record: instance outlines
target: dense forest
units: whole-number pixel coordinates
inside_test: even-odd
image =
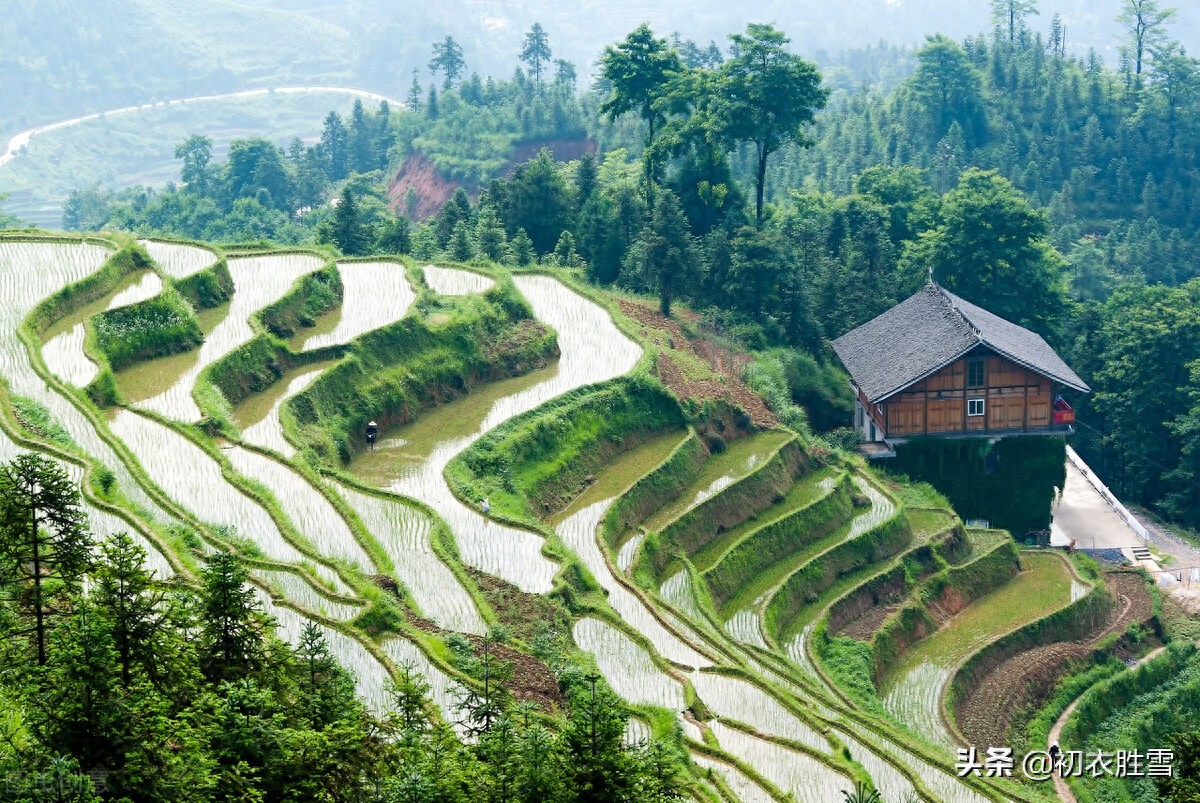
[[[201,138],[180,145],[184,183],[164,191],[78,192],[67,207],[68,228],[112,227],[214,239],[323,240],[352,253],[388,251],[525,264],[534,260],[583,269],[594,281],[658,295],[665,312],[677,298],[704,312],[704,326],[761,353],[759,387],[790,394],[820,431],[846,423],[851,404],[824,342],[877,315],[933,276],[948,289],[1046,335],[1094,388],[1080,400],[1076,447],[1122,497],[1192,527],[1200,523],[1200,275],[1191,255],[1200,237],[1199,65],[1172,37],[1173,12],[1149,0],[1126,0],[1119,20],[1129,31],[1114,69],[1096,55],[1069,56],[1061,17],[1040,18],[1035,2],[997,1],[991,31],[959,42],[934,34],[912,55],[880,47],[855,56],[856,69],[879,80],[856,89],[833,89],[775,27],[751,24],[723,48],[656,34],[645,24],[603,52],[597,87],[577,95],[574,65],[554,58],[541,25],[527,33],[515,76],[506,82],[467,74],[461,47],[449,36],[434,45],[429,67],[440,81],[425,88],[414,73],[406,110],[355,110],[348,123],[330,114],[320,144],[277,149],[262,141],[239,142],[224,165],[210,165]],[[386,180],[411,153],[430,160],[458,190],[433,218],[417,222],[415,194],[389,199]],[[547,150],[514,167],[506,159],[523,144],[587,136],[598,150],[562,164]],[[887,64],[912,63],[911,75],[900,82]]]
[[[453,663],[478,685],[464,688],[457,721],[442,721],[431,701],[429,683],[412,667],[399,667],[385,713],[370,712],[356,694],[354,678],[336,662],[321,628],[309,622],[295,649],[276,637],[241,560],[221,551],[209,557],[198,587],[157,583],[145,567],[145,550],[125,533],[95,544],[74,484],[58,463],[27,453],[0,467],[0,771],[5,801],[177,800],[214,801],[533,801],[664,801],[677,799],[676,756],[660,743],[626,745],[627,710],[611,691],[566,650],[564,634],[549,634],[535,649],[556,673],[563,698],[561,708],[549,710],[514,700],[505,683],[512,670],[497,648],[508,636],[498,629],[475,646],[460,637],[448,639]]]

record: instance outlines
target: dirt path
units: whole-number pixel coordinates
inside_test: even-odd
[[[1062,729],[1073,712],[1086,690],[1080,696],[1073,700],[1056,721],[1049,732],[1047,740],[1047,746],[1059,743]],[[1056,773],[1053,778],[1056,793],[1060,801],[1067,803],[1075,803],[1076,799],[1065,780]],[[1152,660],[1166,650],[1166,645],[1156,649],[1139,659],[1134,665],[1130,667],[1130,671]]]

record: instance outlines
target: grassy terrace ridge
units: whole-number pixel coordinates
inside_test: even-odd
[[[884,698],[894,700],[888,706],[897,716],[902,716],[911,697],[928,681],[913,674],[926,664],[945,670],[947,683],[956,666],[1002,634],[1010,632],[1070,604],[1072,574],[1067,564],[1056,555],[1026,553],[1021,556],[1025,567],[1010,581],[973,602],[924,639],[917,642],[892,665],[883,677],[881,692]]]
[[[817,500],[801,509],[806,527],[787,541],[788,550],[782,544],[756,543],[755,535],[762,530],[756,530],[732,548],[726,558],[702,575],[714,604],[722,619],[726,619],[737,611],[748,607],[759,597],[776,590],[791,575],[845,541],[848,534],[853,510],[851,493],[852,483],[848,475],[842,473],[832,489]]]
[[[721,563],[733,548],[746,539],[769,527],[784,525],[789,517],[833,493],[846,475],[834,467],[827,467],[800,478],[784,497],[742,524],[725,532],[690,557],[691,562],[698,572],[704,573]],[[826,479],[832,482],[822,485]]]
[[[712,456],[705,462],[699,475],[679,495],[673,502],[661,508],[643,523],[644,528],[651,531],[660,531],[697,504],[696,498],[698,494],[705,493],[711,495],[714,483],[727,480],[735,481],[749,474],[764,462],[764,458],[795,437],[789,430],[777,429],[758,433],[729,442],[724,452]]]
[[[601,499],[617,496],[596,536],[611,548],[630,530],[661,516],[661,529],[682,528],[679,520],[695,513],[695,496],[722,477],[731,484],[717,489],[705,509],[739,501],[753,516],[718,534],[694,555],[710,588],[716,575],[727,571],[731,602],[765,576],[754,560],[781,555],[765,534],[786,521],[798,525],[791,536],[816,537],[827,547],[813,558],[844,544],[855,495],[851,479],[860,464],[840,457],[823,467],[810,460],[798,436],[781,428],[730,441],[726,452],[711,457],[686,415],[662,387],[635,368],[632,374],[558,397],[486,434],[494,458],[501,451],[508,459],[474,478],[498,478],[515,488],[513,500],[493,495],[497,508],[514,507],[514,518],[534,519],[544,533],[546,519],[558,519]],[[654,604],[654,597],[619,581],[655,608],[654,615],[675,634],[715,660],[717,673],[735,676],[769,694],[799,720],[825,734],[833,748],[833,755],[817,754],[778,735],[763,734],[765,742],[808,754],[852,780],[869,780],[866,769],[841,749],[841,741],[815,711],[828,704],[848,733],[886,754],[902,751],[948,770],[948,764],[885,720],[846,704],[781,659],[737,646],[725,633],[702,626],[697,637]],[[396,600],[338,561],[314,554],[277,504],[278,492],[243,480],[215,450],[214,432],[151,416],[200,446],[220,464],[233,487],[263,504],[286,538],[310,558],[335,567],[356,596],[341,596],[322,586],[310,567],[274,563],[243,553],[248,566],[297,574],[313,587],[317,601],[365,604],[363,612],[347,623],[269,590],[278,603],[355,638],[391,673],[397,668],[380,647],[379,639],[395,632],[414,643],[443,672],[473,688],[476,684],[451,664],[449,651],[440,636],[415,630],[403,607],[415,608],[412,599]],[[555,587],[573,592],[560,597],[574,616],[593,616],[620,630],[649,655],[656,667],[683,686],[685,703],[703,722],[713,716],[687,677],[661,657],[647,637],[616,615],[570,555],[550,538],[546,549],[564,564]],[[893,570],[952,521],[944,512],[902,509],[895,515],[917,534],[902,554],[878,558],[840,575],[804,609],[817,610],[865,576]],[[362,524],[319,475],[332,476],[365,492],[406,505],[409,501],[356,484],[339,472],[335,455],[302,450],[290,461],[261,447],[242,445],[295,470],[334,506],[359,540],[364,540]],[[446,524],[424,506],[413,505],[433,521],[432,548],[461,581],[489,625],[500,619],[464,570]],[[447,316],[426,328],[448,332],[455,314],[494,302],[478,296],[450,300],[421,295],[412,317]],[[273,350],[281,332],[267,333],[257,319],[257,340],[273,347],[222,362],[229,377],[247,379],[251,370],[285,353]],[[150,496],[220,549],[239,552],[240,545],[225,540],[175,505],[159,489]],[[633,707],[657,735],[676,740],[676,712],[645,705]],[[705,727],[707,751],[755,778],[761,777],[742,755],[731,755]],[[936,799],[917,771],[885,757],[926,799]],[[284,405],[283,425],[290,441],[301,444],[299,411]],[[88,401],[73,395],[77,407],[86,407],[106,440],[116,440]],[[125,448],[112,444],[143,486],[149,481]],[[362,545],[379,568],[387,569],[378,547],[369,536]],[[996,787],[985,781],[967,783],[998,801]],[[655,402],[649,415],[633,416],[646,396]],[[336,365],[358,361],[353,342]],[[785,801],[787,793],[763,778],[767,791]],[[705,617],[711,616],[706,586],[699,594]],[[737,494],[745,481],[760,483],[751,493]],[[181,547],[172,541],[163,550],[171,559]],[[456,335],[479,338],[478,332],[462,328]],[[653,500],[673,500],[655,513]],[[835,480],[832,490],[820,489],[823,480]],[[529,503],[543,497],[553,500],[548,506]],[[820,516],[799,521],[825,504]],[[738,716],[723,719],[737,730]],[[750,559],[738,569],[734,564],[739,556]],[[402,352],[399,371],[410,368]],[[631,411],[627,418],[620,414],[623,401]]]

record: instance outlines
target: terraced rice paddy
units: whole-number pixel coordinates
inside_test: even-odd
[[[775,799],[763,788],[750,779],[736,767],[723,761],[719,761],[694,750],[691,754],[692,759],[696,764],[712,773],[719,775],[743,803],[776,803]]]
[[[298,550],[284,539],[278,527],[264,508],[231,486],[222,474],[220,465],[197,445],[168,427],[131,411],[121,410],[111,420],[110,427],[125,443],[154,483],[199,519],[213,524],[235,526],[239,536],[250,542],[267,558],[284,563],[300,564],[306,559]]]
[[[315,256],[293,254],[232,259],[227,262],[236,289],[224,319],[208,334],[194,361],[167,391],[141,402],[141,406],[177,420],[191,422],[199,420],[201,413],[191,395],[195,379],[203,369],[238,346],[250,340],[254,334],[249,322],[250,315],[283,296],[297,279],[320,268],[323,262]]]
[[[436,293],[449,296],[475,294],[484,293],[495,284],[493,279],[467,270],[448,268],[431,265],[426,265],[422,268],[426,284]]]
[[[8,381],[12,394],[32,398],[45,406],[54,420],[65,429],[75,443],[86,453],[113,472],[118,486],[130,501],[152,518],[165,522],[171,520],[138,486],[112,449],[99,435],[89,420],[71,402],[48,387],[45,381],[33,370],[26,351],[16,332],[24,318],[42,298],[49,296],[66,284],[75,282],[98,270],[109,255],[109,250],[97,245],[78,243],[43,243],[0,240],[0,297],[5,300],[0,306],[0,375]]]
[[[576,644],[583,650],[593,655],[600,672],[616,693],[632,703],[657,706],[679,713],[685,708],[682,685],[655,666],[650,657],[636,642],[616,628],[598,619],[584,618],[575,623],[573,633]]]
[[[163,287],[161,278],[153,272],[147,272],[135,283],[114,295],[107,308],[115,309],[150,299],[160,293]]]
[[[628,572],[632,566],[637,551],[645,537],[645,532],[639,532],[630,536],[620,547],[617,558],[617,564],[619,569],[623,572]]]
[[[329,500],[293,469],[260,454],[238,447],[226,449],[225,453],[237,472],[264,485],[272,491],[284,512],[299,532],[321,555],[346,561],[368,575],[375,573],[376,568],[342,516]]]
[[[561,523],[556,530],[567,546],[578,555],[596,580],[608,592],[608,602],[626,622],[649,639],[658,653],[672,662],[690,667],[708,666],[711,662],[668,630],[651,612],[643,601],[614,577],[596,540],[596,529],[613,500],[603,500],[584,508]]]
[[[418,674],[424,677],[430,688],[430,697],[446,720],[453,723],[458,719],[458,703],[463,687],[430,661],[428,657],[412,642],[396,637],[384,641],[381,646],[382,650],[395,666],[400,667],[407,664],[413,666]]]
[[[317,592],[302,576],[288,571],[258,569],[253,572],[254,576],[272,586],[273,590],[289,601],[308,609],[322,616],[340,621],[349,621],[364,611],[362,604],[357,605],[331,599]]]
[[[449,569],[433,551],[430,540],[433,523],[423,512],[397,500],[386,499],[359,491],[339,484],[336,490],[360,518],[392,562],[396,579],[407,589],[424,615],[444,629],[481,635],[486,632],[486,626],[472,598]]]
[[[798,742],[825,754],[830,751],[830,745],[815,729],[790,711],[774,697],[753,683],[744,679],[708,672],[700,671],[692,673],[689,677],[698,695],[717,716],[742,722],[761,732]]]
[[[81,323],[45,342],[42,351],[42,355],[48,369],[64,381],[77,387],[84,387],[94,379],[98,372],[97,366],[84,353],[85,325]]]
[[[558,565],[541,555],[542,541],[539,535],[485,519],[474,507],[463,504],[451,492],[441,473],[450,460],[482,435],[508,419],[578,387],[622,375],[632,368],[641,354],[641,349],[619,331],[604,309],[574,293],[552,278],[541,276],[519,276],[514,279],[519,291],[528,299],[537,319],[557,331],[561,355],[555,371],[546,373],[543,380],[494,401],[474,433],[449,438],[432,445],[427,456],[401,467],[401,474],[388,484],[388,489],[427,504],[447,523],[457,542],[463,561],[475,568],[501,578],[528,592],[543,593],[549,591]],[[430,423],[431,416],[425,416],[409,428],[428,437],[441,431]],[[375,453],[379,454],[389,447],[385,441]],[[453,412],[456,402],[441,409]]]
[[[415,294],[407,278],[404,266],[394,262],[348,262],[337,264],[344,290],[341,308],[336,314],[336,323],[330,331],[306,336],[301,342],[301,351],[348,343],[360,335],[387,325],[404,317],[415,298]]]
[[[286,439],[279,416],[283,404],[291,397],[307,388],[331,363],[324,363],[317,366],[306,366],[285,381],[276,382],[268,391],[250,397],[237,407],[234,412],[235,419],[242,427],[242,437],[246,442],[273,450],[286,457],[294,457],[295,449]],[[269,405],[263,414],[261,408],[265,405]]]
[[[218,259],[213,252],[195,246],[148,240],[139,240],[139,244],[143,246],[149,256],[172,278],[179,279],[187,277],[213,265]]]
[[[915,799],[919,796],[912,781],[891,763],[843,729],[837,729],[835,736],[849,748],[851,759],[859,763],[870,775],[876,787],[885,801],[902,801]]]
[[[645,522],[645,529],[652,531],[661,530],[666,524],[717,493],[751,471],[792,436],[780,430],[771,430],[733,441],[721,454],[715,455],[706,462],[700,474],[680,496],[676,501],[663,507]]]
[[[361,456],[350,468],[365,481],[424,503],[425,508],[327,479],[311,481],[291,465],[239,445],[224,450],[233,472],[267,489],[283,511],[276,516],[225,478],[221,461],[171,427],[129,410],[118,410],[108,425],[153,482],[182,509],[213,525],[232,525],[240,541],[267,558],[305,571],[256,568],[256,593],[286,639],[297,643],[306,623],[315,619],[335,655],[355,674],[359,692],[376,712],[386,709],[390,665],[411,665],[430,682],[433,700],[447,720],[457,720],[458,683],[411,640],[386,636],[378,645],[383,658],[331,623],[347,625],[366,609],[329,565],[305,554],[283,534],[294,529],[305,547],[328,561],[346,561],[364,575],[390,569],[424,616],[446,630],[483,634],[487,628],[474,600],[433,548],[444,521],[464,562],[528,591],[547,592],[560,565],[541,554],[542,536],[490,520],[452,496],[441,474],[449,460],[499,424],[570,390],[631,371],[642,349],[619,332],[606,311],[548,276],[517,276],[514,281],[539,320],[556,330],[562,355],[557,364],[525,377],[481,387],[456,402],[423,412],[414,424],[385,434],[376,452]],[[868,735],[813,681],[756,651],[766,647],[758,615],[768,596],[756,588],[745,605],[735,606],[723,632],[712,626],[686,571],[675,571],[658,592],[680,615],[660,609],[622,581],[644,539],[642,532],[627,534],[613,564],[596,537],[597,526],[615,496],[662,461],[683,437],[671,432],[622,456],[558,516],[557,534],[602,587],[613,610],[648,646],[602,618],[588,615],[574,623],[573,634],[618,694],[631,702],[672,710],[692,743],[704,741],[699,725],[684,717],[686,677],[704,708],[719,718],[706,723],[721,748],[796,800],[836,800],[853,782],[835,767],[832,743],[820,732],[829,727],[892,803],[916,792],[911,780],[890,762],[899,762],[940,800],[982,803],[984,798],[874,730]],[[167,521],[82,412],[45,385],[12,332],[36,301],[99,267],[108,252],[99,247],[0,243],[0,290],[12,286],[17,307],[0,307],[0,368],[18,392],[43,402],[85,451],[114,469],[121,489],[158,521]],[[250,337],[249,316],[287,291],[298,277],[322,266],[316,256],[274,256],[230,260],[236,288],[232,304],[199,316],[209,339],[199,352],[170,365],[165,386],[150,394],[146,406],[189,422],[200,415],[190,392],[198,371]],[[300,341],[306,349],[342,343],[405,315],[413,294],[403,270],[393,263],[348,263],[340,266],[346,291],[342,310]],[[753,472],[791,435],[774,430],[732,442],[724,453],[708,460],[696,482],[652,516],[647,529],[657,529]],[[245,442],[293,457],[278,418],[282,400],[304,388],[326,365],[301,368],[234,411]],[[66,375],[80,369],[82,314],[47,337],[47,361]],[[150,243],[148,248],[167,274],[182,277],[213,264],[216,254],[190,246]],[[873,503],[830,535],[840,540],[859,537],[896,513],[890,499],[858,478],[859,488]],[[695,753],[693,759],[747,803],[773,800],[772,794],[727,762]],[[494,280],[460,269],[426,268],[426,281],[437,293],[484,293]],[[149,273],[113,292],[113,304],[161,291],[161,282]],[[797,506],[833,489],[834,476],[821,473],[787,496]],[[103,511],[90,510],[99,535],[129,529],[123,520]],[[355,536],[355,518],[383,551],[377,568]],[[50,275],[33,289],[16,286],[32,260]],[[799,667],[812,669],[801,648],[807,625],[787,649]],[[735,538],[697,560],[701,568],[716,565]],[[1086,592],[1059,578],[1058,604]],[[650,735],[645,720],[633,719],[626,738],[635,741]],[[172,572],[164,556],[152,552],[148,562],[162,576]],[[920,666],[921,642],[912,652],[914,678]],[[764,524],[781,511],[753,511]],[[313,584],[314,573],[342,598]],[[960,642],[977,649],[978,640],[959,633]],[[0,458],[16,448],[0,438]],[[810,754],[771,739],[788,740],[814,752]]]
[[[827,803],[838,800],[842,790],[853,788],[853,780],[807,754],[780,745],[717,722],[712,724],[712,730],[722,748],[755,769],[792,799],[804,803]]]
[[[885,680],[882,691],[884,705],[898,720],[905,723],[928,741],[950,749],[957,746],[941,718],[941,699],[945,688],[959,662],[1001,635],[1071,603],[1072,576],[1062,560],[1051,554],[1022,554],[1024,570],[1004,586],[974,602],[933,634],[914,645],[903,657]]]

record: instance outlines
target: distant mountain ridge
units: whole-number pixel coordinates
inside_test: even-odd
[[[575,62],[586,81],[603,46],[619,39],[644,20],[663,36],[675,31],[704,45],[711,40],[724,47],[727,34],[740,30],[751,20],[771,21],[788,33],[798,51],[828,62],[841,50],[869,46],[882,40],[901,45],[918,44],[926,34],[939,31],[957,38],[988,28],[988,0],[843,0],[833,13],[825,2],[769,0],[751,10],[710,0],[579,0],[573,3],[454,0],[404,9],[383,0],[212,0],[200,4],[171,0],[97,0],[84,4],[60,0],[9,0],[0,22],[0,135],[69,117],[152,100],[291,83],[343,83],[394,95],[406,91],[415,67],[423,84],[433,82],[427,69],[431,43],[449,34],[462,44],[468,71],[507,77],[514,69],[524,32],[536,21],[547,29],[554,55]],[[1118,0],[1095,3],[1078,0],[1042,1],[1040,16],[1032,19],[1034,31],[1047,31],[1052,13],[1061,13],[1067,25],[1069,52],[1084,52],[1092,45],[1110,61],[1116,61]],[[1200,46],[1200,7],[1182,3],[1171,34],[1193,50]]]

